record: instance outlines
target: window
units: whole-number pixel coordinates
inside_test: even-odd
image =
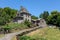
[[[27,18],[27,15],[26,16]]]
[[[23,14],[20,15],[23,16]]]

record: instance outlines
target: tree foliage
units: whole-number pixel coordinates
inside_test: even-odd
[[[33,19],[37,19],[39,18],[33,15],[30,17]]]
[[[48,14],[44,12],[44,13],[39,16],[44,19],[45,19],[48,24],[57,25],[55,26],[60,26],[60,12],[56,11],[53,11],[49,14],[51,15],[46,15]],[[43,17],[43,15],[44,15],[44,16]]]
[[[25,20],[24,23],[26,26],[31,27],[32,23],[27,20]]]
[[[39,17],[44,19],[47,20],[48,15],[49,17],[49,12],[48,11],[44,11],[42,14],[41,13]]]
[[[51,24],[55,25],[60,26],[60,12],[56,11],[52,11],[51,13],[52,14],[48,16],[50,17],[46,18],[49,20],[47,20],[49,24]]]
[[[0,25],[3,25],[9,22],[16,16],[17,10],[9,8],[10,7],[6,7],[4,8],[0,8]]]

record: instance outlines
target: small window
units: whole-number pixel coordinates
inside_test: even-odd
[[[27,15],[26,16],[27,18]]]
[[[23,16],[23,14],[20,15]]]

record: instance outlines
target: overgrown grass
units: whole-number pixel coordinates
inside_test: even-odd
[[[27,28],[27,26],[23,23],[18,24],[20,23],[10,23],[5,25],[4,24],[3,28],[11,28],[15,29],[16,28],[18,29],[21,28],[19,29],[23,28]]]
[[[49,28],[41,28],[43,29],[39,29],[28,34],[24,36],[21,37],[23,38],[20,37],[21,40],[60,40],[60,30],[59,29]],[[26,37],[27,37],[27,38],[26,39]]]
[[[15,23],[11,22],[13,23],[9,23],[3,26],[2,26],[5,30],[9,30],[10,32],[14,32],[15,31],[25,29],[29,27],[23,23]]]
[[[15,31],[19,31],[23,29],[31,28],[31,23],[28,21],[23,22],[25,23],[17,23],[11,22],[6,24],[2,26],[1,25],[1,29],[4,29],[4,33],[10,33]]]

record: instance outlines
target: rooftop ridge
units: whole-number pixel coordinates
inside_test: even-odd
[[[19,8],[21,8],[19,12],[19,13],[26,12],[24,13],[29,13],[27,9],[22,6]]]

